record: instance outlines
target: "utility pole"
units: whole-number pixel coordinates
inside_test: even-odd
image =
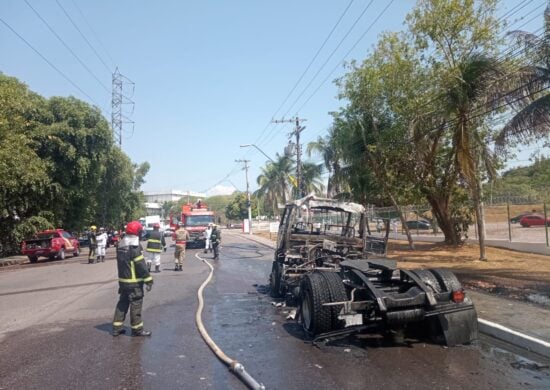
[[[111,124],[114,137],[118,142],[120,149],[122,144],[122,136],[125,124],[128,124],[132,125],[132,134],[133,130],[134,122],[126,116],[126,115],[123,111],[123,106],[128,106],[132,107],[128,115],[133,114],[135,104],[131,99],[134,92],[135,83],[120,73],[117,67],[112,75],[112,102]],[[131,87],[131,92],[125,92]]]
[[[295,127],[293,131],[289,135],[289,141],[293,135],[296,137],[296,165],[297,187],[297,197],[300,198],[304,196],[304,189],[302,177],[301,150],[300,138],[300,134],[305,128],[305,126],[300,126],[300,122],[306,121],[308,119],[300,118],[297,115],[295,118],[287,119],[276,120],[272,120],[272,123],[295,123]]]
[[[249,228],[249,234],[252,235],[252,221],[251,202],[251,198],[249,189],[248,172],[249,165],[247,164],[251,161],[250,160],[242,159],[238,159],[240,160],[235,160],[235,162],[240,163],[244,163],[244,166],[246,181],[247,205],[248,214]]]

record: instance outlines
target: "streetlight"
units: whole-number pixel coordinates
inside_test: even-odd
[[[244,144],[239,146],[242,148],[251,147],[257,148],[256,149],[266,157],[272,162],[275,162],[272,158],[267,155],[264,151],[260,149],[257,145],[253,144]]]

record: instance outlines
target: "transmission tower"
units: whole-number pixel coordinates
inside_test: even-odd
[[[122,147],[123,132],[127,126],[131,126],[131,136],[134,130],[134,122],[128,116],[132,115],[134,110],[134,103],[131,99],[134,93],[135,83],[120,73],[117,67],[112,75],[112,105],[111,124],[114,138],[117,140],[120,148]],[[123,107],[129,107],[126,109]]]

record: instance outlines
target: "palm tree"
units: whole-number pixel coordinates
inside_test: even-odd
[[[516,31],[509,33],[515,37],[519,46],[523,48],[528,60],[514,74],[514,83],[512,92],[509,98],[509,103],[516,111],[515,115],[511,118],[497,136],[496,141],[497,150],[503,150],[506,145],[512,141],[525,142],[548,135],[550,128],[550,94],[548,90],[550,86],[550,4],[546,9],[544,14],[545,30],[543,36],[539,37],[534,34],[521,31]]]
[[[322,164],[317,164],[309,162],[302,163],[302,185],[306,193],[307,194],[312,193],[321,194],[324,190],[324,186],[321,179],[322,172],[323,168]]]
[[[267,162],[265,166],[261,168],[262,172],[258,177],[257,181],[259,188],[255,193],[256,196],[264,200],[266,204],[270,207],[273,212],[273,216],[277,214],[277,207],[279,203],[286,203],[289,199],[289,190],[290,186],[289,177],[294,168],[292,160],[288,157],[277,154],[274,161]]]
[[[443,115],[448,121],[448,125],[451,131],[452,145],[452,152],[455,160],[457,171],[466,183],[472,196],[479,233],[480,260],[485,260],[485,232],[482,197],[482,169],[486,172],[489,179],[493,179],[496,174],[495,162],[496,158],[488,147],[488,134],[485,122],[488,110],[499,105],[502,97],[503,79],[504,71],[502,63],[495,58],[475,53],[468,56],[458,64],[454,77],[447,89],[442,105]]]
[[[327,198],[334,197],[342,191],[343,176],[340,153],[335,141],[336,131],[334,127],[331,127],[328,133],[325,137],[319,136],[316,141],[308,142],[307,149],[308,156],[311,157],[313,153],[317,153],[322,157],[324,165],[329,174],[326,191]]]

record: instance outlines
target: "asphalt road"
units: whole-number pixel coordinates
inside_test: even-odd
[[[68,262],[52,262],[7,268],[0,273],[0,389],[175,389],[242,389],[246,388],[215,357],[200,337],[194,322],[197,301],[196,290],[208,274],[208,268],[194,256],[199,250],[188,250],[184,272],[173,272],[173,248],[162,256],[162,273],[154,274],[155,284],[151,293],[146,294],[144,308],[145,327],[153,331],[152,338],[111,337],[109,331],[117,295],[116,269],[114,261],[114,250],[110,249],[106,263],[89,265],[84,255]],[[300,326],[286,319],[288,308],[274,307],[265,287],[273,252],[233,232],[224,231],[224,242],[220,260],[215,263],[214,279],[205,292],[204,322],[211,336],[228,355],[240,361],[251,375],[271,389],[301,389],[314,387],[318,389],[455,389],[550,388],[550,370],[545,362],[525,358],[483,339],[474,345],[450,348],[414,340],[404,346],[391,345],[374,336],[354,337],[314,346],[304,340]]]

